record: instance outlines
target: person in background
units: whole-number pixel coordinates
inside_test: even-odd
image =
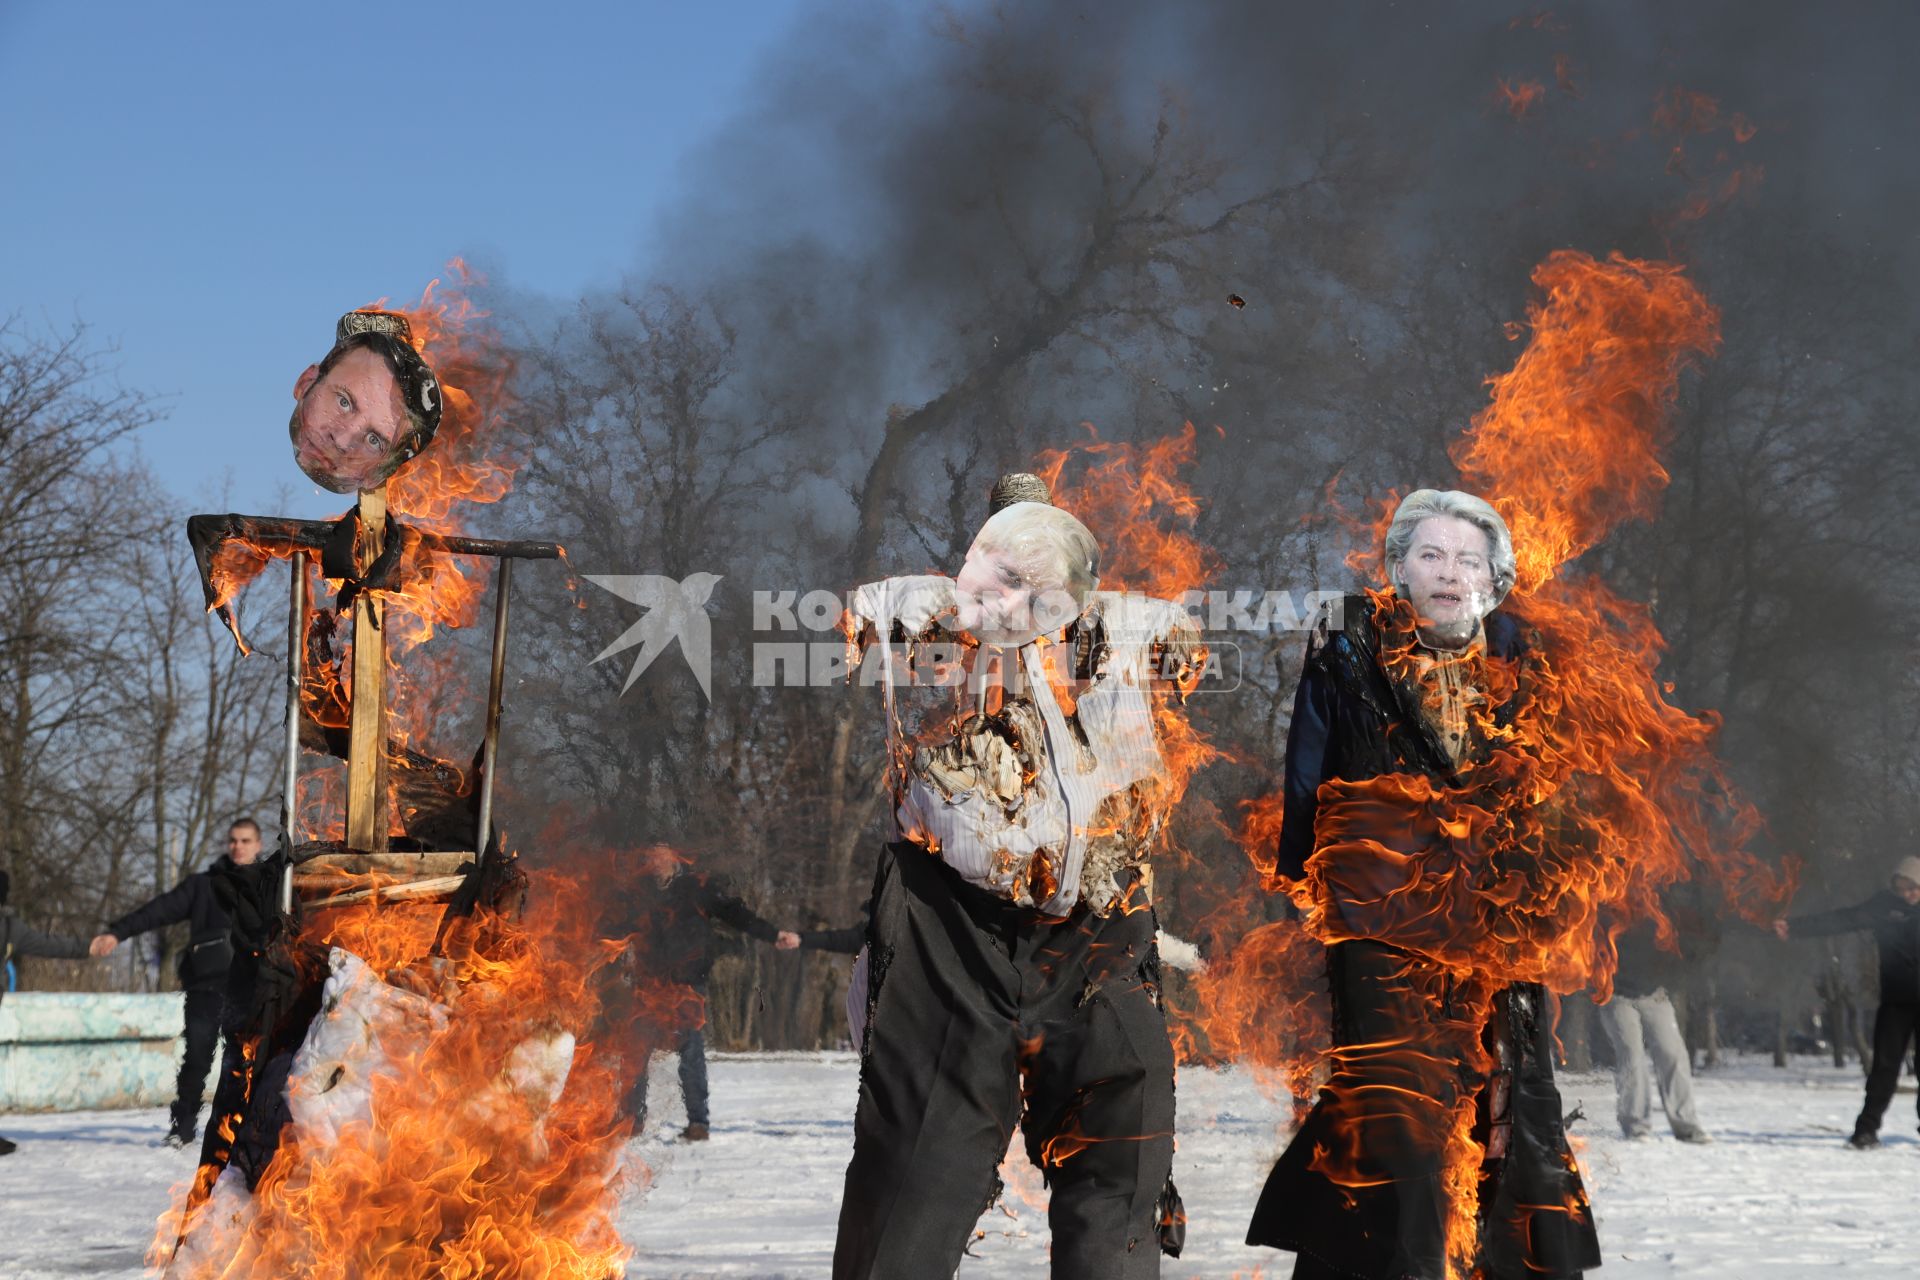
[[[251,817],[241,817],[229,825],[226,853],[209,868],[187,875],[179,884],[111,922],[90,944],[91,955],[109,956],[122,941],[184,921],[192,922],[188,942],[177,958],[177,975],[185,997],[184,1051],[166,1142],[177,1149],[195,1141],[198,1116],[219,1035],[223,1001],[234,951],[229,918],[214,893],[213,876],[222,863],[243,867],[256,861],[261,849],[261,829]]]
[[[1855,906],[1775,920],[1774,931],[1780,939],[1827,936],[1869,930],[1876,940],[1880,969],[1880,993],[1874,1021],[1872,1063],[1867,1081],[1865,1101],[1848,1144],[1860,1150],[1879,1146],[1878,1129],[1897,1087],[1900,1070],[1920,1023],[1920,857],[1907,856],[1896,865],[1889,885]]]
[[[1601,1022],[1614,1053],[1618,1119],[1624,1136],[1633,1140],[1649,1136],[1651,1099],[1655,1086],[1674,1136],[1681,1141],[1699,1144],[1713,1141],[1698,1119],[1694,1104],[1690,1051],[1685,1043],[1671,996],[1680,990],[1685,966],[1679,953],[1658,948],[1651,925],[1639,925],[1619,937],[1619,961],[1612,1000],[1598,1007]]]
[[[20,921],[7,907],[10,891],[10,874],[0,870],[0,965],[9,965],[14,954],[59,958],[85,958],[89,952],[85,941],[43,933]],[[0,1136],[0,1156],[11,1154],[17,1149],[16,1143]],[[0,1001],[4,1001],[6,986],[0,984]]]
[[[682,859],[670,848],[659,844],[642,851],[644,869],[662,891],[647,904],[648,912],[635,931],[642,941],[630,956],[637,972],[647,978],[690,987],[697,998],[697,1008],[688,1010],[687,1024],[669,1030],[679,1057],[679,1076],[689,1121],[680,1137],[687,1142],[707,1141],[710,1135],[709,1091],[704,1032],[708,985],[713,963],[713,922],[718,922],[758,940],[791,949],[798,939],[777,929],[706,874],[685,869]],[[625,1110],[634,1117],[636,1133],[644,1126],[647,1108],[647,1054],[642,1052]]]

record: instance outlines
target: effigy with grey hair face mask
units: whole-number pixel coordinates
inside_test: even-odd
[[[836,1275],[950,1274],[983,1204],[963,1189],[990,1186],[1015,1115],[1035,1164],[1048,1167],[1053,1256],[1071,1275],[1157,1275],[1147,1239],[1177,1257],[1185,1218],[1172,1179],[1173,1058],[1160,996],[1151,857],[1176,795],[1154,702],[1205,657],[1187,612],[1171,601],[1099,589],[1100,545],[1034,475],[1011,475],[995,486],[992,508],[955,575],[896,576],[855,591],[847,631],[867,652],[857,678],[877,673],[884,692],[893,799],[893,838],[881,852],[864,947],[850,983],[850,1020],[862,1045],[862,1090],[836,1245]],[[902,698],[925,691],[938,702],[921,725],[904,724]],[[1047,1158],[1057,1143],[1085,1141],[1070,1160]]]

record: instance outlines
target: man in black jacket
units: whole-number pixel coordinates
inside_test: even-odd
[[[0,1001],[4,1000],[6,989],[4,975],[6,964],[14,953],[53,958],[84,958],[87,954],[87,944],[77,939],[64,938],[40,932],[17,919],[6,906],[10,892],[10,874],[0,870]],[[11,1154],[16,1148],[16,1143],[0,1136],[0,1156]]]
[[[647,873],[657,882],[661,892],[646,903],[648,913],[636,930],[641,944],[630,956],[637,971],[649,978],[691,988],[698,1000],[698,1010],[687,1010],[689,1025],[661,1029],[671,1034],[679,1059],[679,1073],[688,1119],[681,1138],[692,1143],[709,1139],[709,1093],[704,1034],[707,987],[713,963],[713,922],[724,924],[748,936],[786,950],[798,945],[798,937],[775,927],[705,874],[686,870],[673,850],[657,845],[641,853]],[[644,1124],[647,1108],[647,1054],[643,1054],[625,1107],[635,1118],[636,1133]]]
[[[1872,1066],[1867,1080],[1865,1101],[1849,1143],[1858,1150],[1879,1146],[1878,1131],[1885,1112],[1895,1092],[1902,1064],[1920,1023],[1920,857],[1909,857],[1897,864],[1889,889],[1881,890],[1856,906],[1776,920],[1774,930],[1782,940],[1792,937],[1820,937],[1865,930],[1871,931],[1876,941],[1880,967],[1880,996],[1874,1024]]]
[[[207,1077],[219,1035],[223,999],[233,954],[230,919],[214,894],[211,868],[187,875],[178,885],[111,922],[106,931],[92,940],[91,951],[94,956],[108,956],[121,941],[184,921],[192,922],[188,942],[177,961],[177,972],[185,997],[185,1048],[166,1142],[177,1149],[194,1141]],[[254,819],[241,817],[229,826],[226,854],[215,865],[245,866],[253,863],[260,853],[261,831]]]

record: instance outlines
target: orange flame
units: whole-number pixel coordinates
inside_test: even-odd
[[[1189,421],[1179,434],[1137,444],[1100,440],[1091,424],[1082,424],[1089,438],[1065,450],[1045,450],[1036,458],[1035,471],[1053,492],[1055,504],[1072,512],[1094,531],[1101,545],[1100,590],[1135,592],[1180,602],[1199,590],[1221,567],[1220,557],[1191,532],[1202,505],[1180,474],[1196,457],[1196,430]],[[1190,682],[1172,698],[1155,700],[1155,717],[1166,767],[1166,811],[1178,805],[1195,773],[1224,754],[1204,739],[1183,711],[1184,699],[1193,687]],[[1077,475],[1068,477],[1068,464],[1078,454],[1088,461]],[[1196,662],[1203,669],[1207,659],[1203,650]]]
[[[1542,83],[1535,80],[1510,81],[1504,77],[1496,81],[1494,96],[1495,104],[1517,120],[1523,119],[1544,100],[1546,91]]]
[[[1709,139],[1718,134],[1730,135],[1735,146],[1745,145],[1759,132],[1751,120],[1739,112],[1726,112],[1714,96],[1674,86],[1657,97],[1652,119],[1653,135],[1673,137],[1666,172],[1686,178],[1692,185],[1678,207],[1659,218],[1657,223],[1668,232],[1700,219],[1758,185],[1765,175],[1760,164],[1733,165],[1724,141],[1714,153],[1709,171],[1696,178],[1688,156],[1688,139]]]
[[[1417,955],[1452,983],[1457,1060],[1477,1072],[1492,1067],[1478,1038],[1499,992],[1514,981],[1609,995],[1618,934],[1636,920],[1651,920],[1669,944],[1673,934],[1659,903],[1663,887],[1697,876],[1714,880],[1742,913],[1761,920],[1790,895],[1795,868],[1774,872],[1748,849],[1761,820],[1736,794],[1711,750],[1717,721],[1668,704],[1657,671],[1663,645],[1650,613],[1572,566],[1624,520],[1650,517],[1668,476],[1658,461],[1682,369],[1717,346],[1717,314],[1677,266],[1559,251],[1533,274],[1544,297],[1529,309],[1530,342],[1511,372],[1492,379],[1492,401],[1450,451],[1466,488],[1487,495],[1513,530],[1518,582],[1506,607],[1532,636],[1522,659],[1477,659],[1488,698],[1471,714],[1488,753],[1451,788],[1410,773],[1323,784],[1313,854],[1303,881],[1281,881],[1319,942],[1372,938]],[[1444,1152],[1450,1207],[1448,1250],[1453,1275],[1467,1275],[1478,1247],[1477,1188],[1484,1152],[1474,1136],[1474,1099],[1467,1095],[1441,1114],[1420,1113],[1417,1130]],[[1409,1077],[1407,1096],[1441,1097],[1422,1078],[1423,1056],[1392,1046],[1348,1046],[1335,1055],[1327,1103],[1377,1115],[1381,1102],[1342,1092],[1343,1062],[1381,1053]],[[1412,612],[1388,592],[1369,593],[1388,670],[1411,680]],[[1244,834],[1258,861],[1272,845],[1280,801],[1276,796],[1250,808]],[[1356,1151],[1320,1154],[1329,1173],[1356,1169]],[[1495,724],[1490,710],[1525,689],[1512,723]]]
[[[639,1004],[612,1018],[602,1000],[610,989],[631,990],[631,975],[615,970],[626,944],[602,937],[609,878],[618,861],[605,855],[577,875],[543,873],[528,915],[519,921],[484,915],[453,926],[442,962],[423,962],[440,923],[440,904],[340,908],[315,912],[299,939],[310,955],[335,945],[362,958],[375,973],[444,1004],[449,1015],[372,1084],[371,1122],[344,1125],[336,1140],[305,1150],[300,1128],[290,1127],[253,1193],[251,1217],[234,1226],[203,1220],[195,1226],[228,1234],[183,1256],[173,1273],[198,1278],[262,1275],[436,1277],[521,1275],[594,1278],[621,1274],[630,1249],[620,1241],[613,1215],[623,1180],[646,1172],[622,1170],[621,1152],[631,1126],[619,1113],[635,1049],[653,1039],[636,1026],[688,1015],[699,1003],[687,988],[640,984]],[[554,1042],[562,1033],[577,1038],[563,1089],[550,1101],[515,1074],[516,1046]],[[152,1265],[163,1265],[181,1223],[178,1207],[163,1223]]]

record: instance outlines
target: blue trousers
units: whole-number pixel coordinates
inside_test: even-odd
[[[707,1125],[710,1121],[709,1108],[709,1088],[703,1027],[697,1026],[678,1032],[673,1046],[679,1055],[678,1072],[689,1124]],[[635,1133],[644,1127],[647,1113],[648,1071],[643,1064],[629,1094],[627,1108],[635,1118]]]

